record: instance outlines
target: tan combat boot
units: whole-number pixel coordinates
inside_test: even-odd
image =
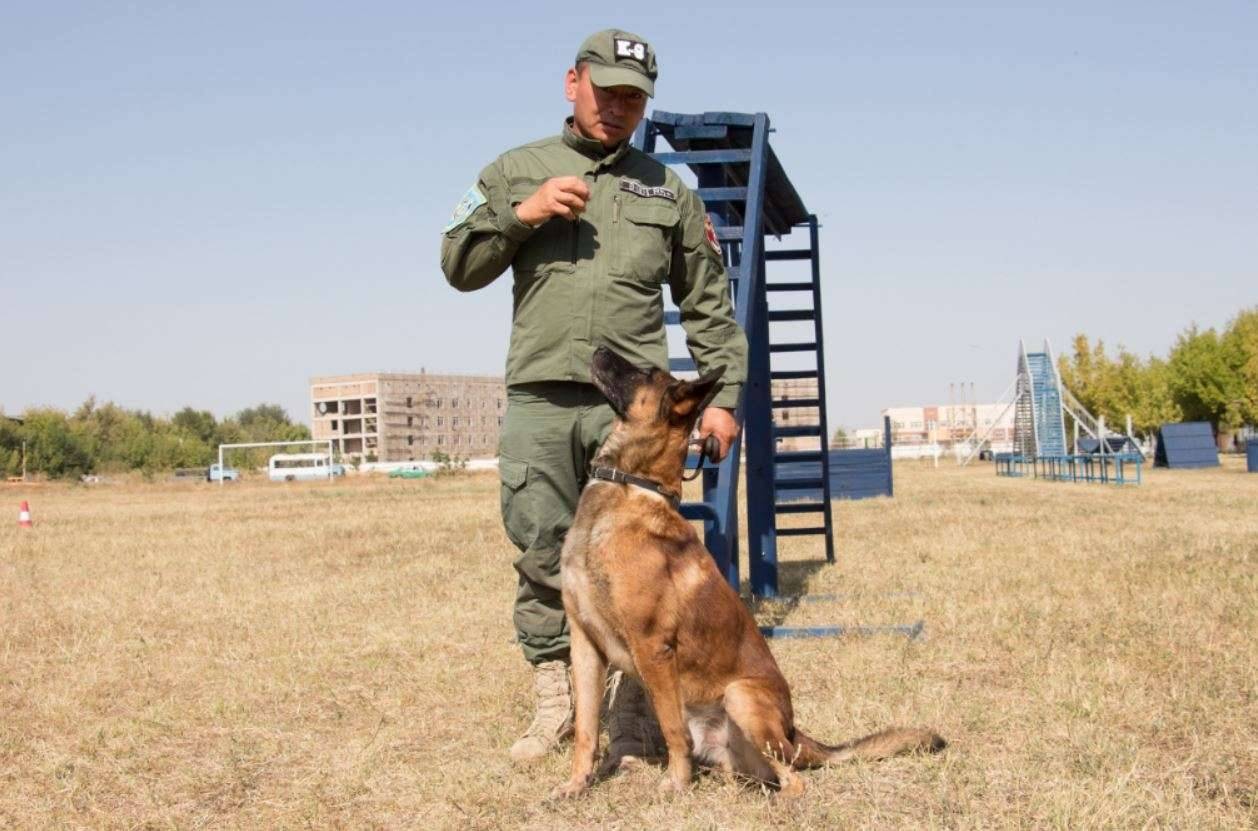
[[[517,763],[529,763],[542,758],[573,733],[573,704],[567,664],[561,661],[547,661],[534,666],[534,679],[537,701],[535,718],[523,737],[516,741],[509,751],[511,759]]]
[[[600,767],[600,775],[606,776],[632,764],[645,761],[661,761],[667,759],[667,748],[649,698],[639,682],[618,672],[613,678],[609,695],[607,718],[609,741],[608,751]]]

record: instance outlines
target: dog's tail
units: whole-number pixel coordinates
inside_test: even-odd
[[[854,760],[878,760],[909,753],[932,753],[942,751],[948,743],[932,730],[921,728],[889,728],[870,735],[834,746],[822,744],[796,728],[794,739],[796,755],[793,765],[798,768],[818,767],[827,763]]]

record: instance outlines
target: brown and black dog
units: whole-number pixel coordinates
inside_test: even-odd
[[[593,355],[592,378],[619,418],[593,463],[659,484],[659,489],[594,478],[583,492],[561,554],[563,599],[569,622],[576,715],[572,777],[553,791],[555,797],[576,796],[592,782],[606,672],[609,665],[641,680],[653,704],[668,750],[668,772],[661,788],[680,791],[691,781],[692,760],[735,774],[778,785],[783,795],[802,794],[805,781],[794,771],[848,759],[876,759],[906,752],[941,750],[946,742],[926,729],[891,729],[837,746],[823,745],[795,726],[789,688],[751,614],[721,575],[691,524],[680,515],[671,496],[679,497],[689,434],[721,375],[720,369],[693,381],[681,381],[660,370],[642,371],[612,351],[602,347]]]

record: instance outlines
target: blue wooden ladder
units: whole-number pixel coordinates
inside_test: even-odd
[[[777,536],[824,534],[827,562],[834,560],[821,307],[817,217],[809,214],[770,146],[768,115],[719,112],[686,115],[656,111],[639,125],[633,145],[667,165],[686,165],[697,179],[697,192],[709,210],[730,278],[736,317],[750,343],[748,379],[738,414],[746,440],[747,525],[750,590],[756,597],[772,597],[778,594]],[[705,542],[733,588],[740,588],[738,545],[738,482],[741,440],[720,465],[705,464],[702,502],[682,504],[683,516],[705,522]],[[809,280],[771,283],[766,280],[766,262],[807,260],[811,267]],[[773,399],[772,380],[816,379],[817,398]],[[811,340],[784,341],[771,337],[773,323],[813,323]],[[808,247],[765,251],[765,236],[781,238],[795,229],[807,229]],[[816,424],[784,425],[773,414],[788,409],[816,408]],[[820,513],[821,524],[778,529],[776,519],[779,514]],[[797,436],[817,437],[818,450],[777,452],[778,439]],[[769,309],[768,295],[810,295],[810,307]],[[774,369],[774,357],[811,360],[811,366]],[[820,500],[788,502],[779,497],[801,490],[820,494]],[[671,372],[695,371],[692,358],[670,358]],[[679,312],[670,309],[665,316],[666,324],[679,325]],[[673,149],[657,153],[660,136]]]

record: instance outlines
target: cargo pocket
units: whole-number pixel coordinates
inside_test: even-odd
[[[671,263],[674,233],[679,221],[677,206],[659,199],[629,199],[625,200],[618,230],[618,251],[617,264],[621,274],[647,283],[660,284],[667,280]]]
[[[500,493],[500,504],[504,527],[511,542],[522,550],[527,549],[537,537],[537,519],[535,513],[529,506],[527,484],[529,465],[525,462],[501,454],[499,462],[501,488]]]

